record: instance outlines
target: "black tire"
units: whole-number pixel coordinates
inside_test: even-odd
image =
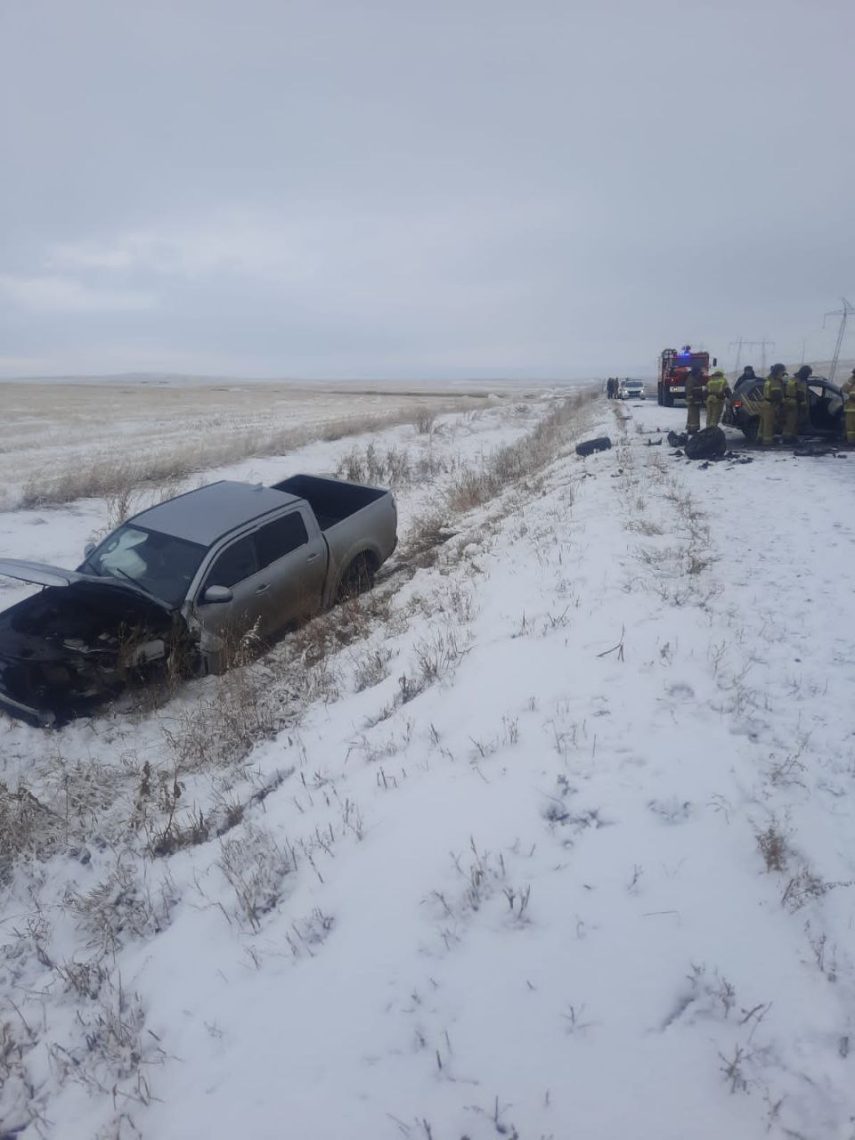
[[[612,443],[609,437],[599,437],[594,439],[582,442],[576,446],[576,453],[581,456],[586,456],[596,452],[611,449]]]
[[[373,588],[376,571],[376,564],[371,555],[366,553],[358,556],[351,562],[341,577],[337,593],[337,601],[341,602],[360,595]]]
[[[675,402],[673,395],[669,389],[666,389],[663,401],[665,407],[673,407]]]
[[[718,427],[710,427],[697,432],[687,439],[684,449],[687,458],[694,460],[705,460],[721,458],[727,450],[727,441],[724,432]]]
[[[657,384],[657,401],[659,406],[663,406],[664,404],[663,390],[661,382]]]

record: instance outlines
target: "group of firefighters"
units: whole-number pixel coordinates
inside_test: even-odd
[[[809,365],[802,365],[792,376],[788,375],[785,365],[779,363],[773,365],[763,387],[763,396],[759,406],[760,425],[758,439],[761,445],[772,446],[777,436],[781,436],[784,443],[797,443],[800,432],[808,425],[808,381],[813,371]],[[716,369],[705,382],[700,365],[691,369],[686,381],[687,422],[686,429],[687,435],[700,431],[700,413],[702,404],[706,405],[706,427],[719,426],[726,400],[733,395],[722,369]],[[855,447],[855,368],[850,377],[842,386],[846,442],[848,446]],[[756,379],[753,368],[748,365],[737,381]]]

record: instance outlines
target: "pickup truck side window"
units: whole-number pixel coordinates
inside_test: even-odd
[[[261,527],[255,534],[255,540],[258,559],[258,568],[262,569],[308,542],[308,534],[300,512],[294,512]]]
[[[258,569],[255,547],[252,535],[239,540],[223,552],[217,559],[208,574],[203,589],[213,585],[223,586],[230,588],[256,573]]]

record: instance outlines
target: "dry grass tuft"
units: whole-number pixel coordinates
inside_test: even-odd
[[[62,847],[66,835],[62,819],[54,810],[44,804],[23,784],[15,791],[11,791],[4,782],[0,782],[0,884],[7,881],[18,858],[23,857],[46,857]]]
[[[213,678],[215,690],[211,697],[197,700],[179,714],[175,727],[164,727],[163,731],[169,745],[175,772],[181,774],[226,767],[242,762],[258,741],[272,738],[288,719],[288,710],[282,706],[282,694],[258,668],[242,665],[222,677]]]
[[[534,430],[517,442],[495,451],[478,471],[464,471],[454,482],[448,496],[448,506],[454,513],[463,513],[482,505],[501,494],[510,486],[532,476],[560,454],[561,437],[565,428],[579,419],[580,412],[594,396],[592,392],[582,390],[560,401],[537,425]]]
[[[756,838],[757,845],[763,857],[767,871],[782,872],[786,870],[789,854],[789,848],[786,838],[773,821],[769,824],[765,830],[757,833]]]
[[[235,913],[237,919],[255,931],[260,928],[262,917],[275,908],[281,897],[285,878],[295,867],[293,856],[279,845],[268,831],[248,825],[241,837],[222,840],[219,867],[234,893],[236,902]]]

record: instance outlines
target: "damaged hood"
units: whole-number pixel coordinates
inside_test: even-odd
[[[15,559],[0,559],[0,574],[44,588],[0,612],[0,709],[35,724],[62,723],[74,716],[83,714],[122,690],[151,664],[165,661],[174,646],[186,635],[186,627],[174,609],[128,582]]]
[[[15,559],[0,559],[0,574],[29,583],[55,587],[66,586],[85,577],[75,572],[31,561]]]
[[[98,591],[104,589],[112,593],[117,590],[131,595],[137,599],[142,598],[162,612],[171,613],[172,607],[150,594],[146,590],[132,582],[109,576],[86,574],[28,560],[12,559],[0,559],[0,576],[7,576],[31,584],[54,588],[79,586],[84,589]]]

